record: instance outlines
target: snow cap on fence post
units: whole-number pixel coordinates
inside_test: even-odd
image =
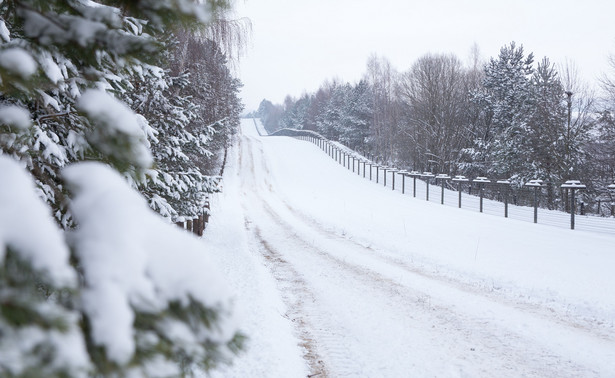
[[[571,191],[570,205],[571,213],[571,230],[574,230],[575,226],[575,190],[585,189],[586,185],[582,184],[579,180],[569,180],[562,184],[560,188],[566,189],[570,189]]]

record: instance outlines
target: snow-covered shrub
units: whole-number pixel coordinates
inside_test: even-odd
[[[74,197],[71,202],[70,209],[78,226],[71,234],[70,242],[85,282],[82,294],[83,311],[89,332],[89,347],[95,363],[103,373],[115,373],[127,365],[149,377],[148,369],[163,364],[172,376],[179,376],[195,366],[209,367],[222,360],[227,360],[240,344],[241,336],[236,334],[229,312],[228,294],[221,276],[205,253],[198,239],[168,224],[149,208],[143,198],[127,184],[123,178],[107,166],[92,162],[75,164],[64,169],[63,176]]]
[[[58,376],[62,374],[75,375],[86,372],[90,365],[79,323],[81,314],[73,307],[77,289],[77,275],[69,262],[70,255],[61,230],[54,221],[43,201],[37,196],[32,179],[22,167],[12,159],[0,154],[0,237],[0,376]]]

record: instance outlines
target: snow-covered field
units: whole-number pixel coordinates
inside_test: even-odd
[[[215,377],[303,377],[307,376],[418,377],[426,376],[463,377],[527,376],[546,377],[615,377],[615,236],[553,227],[443,206],[385,188],[345,169],[311,143],[284,137],[260,137],[251,119],[245,120],[235,148],[230,151],[224,182],[224,192],[213,199],[213,216],[203,241],[226,274],[235,294],[241,328],[249,337],[246,351],[234,361],[234,365],[212,373]]]

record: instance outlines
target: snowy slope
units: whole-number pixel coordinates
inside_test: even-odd
[[[219,376],[298,377],[319,373],[324,376],[615,376],[615,236],[568,230],[442,206],[382,187],[342,168],[313,144],[284,137],[260,137],[252,120],[245,120],[239,140],[230,156],[224,180],[225,190],[215,201],[214,217],[204,240],[215,251],[215,258],[224,266],[236,292],[236,300],[243,316],[243,328],[250,337],[249,350],[231,367],[218,372]]]

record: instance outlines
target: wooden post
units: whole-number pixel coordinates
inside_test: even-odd
[[[195,217],[194,224],[194,230],[193,230],[196,235],[200,234],[199,233],[200,227],[201,227],[200,222],[200,216],[196,218]]]

